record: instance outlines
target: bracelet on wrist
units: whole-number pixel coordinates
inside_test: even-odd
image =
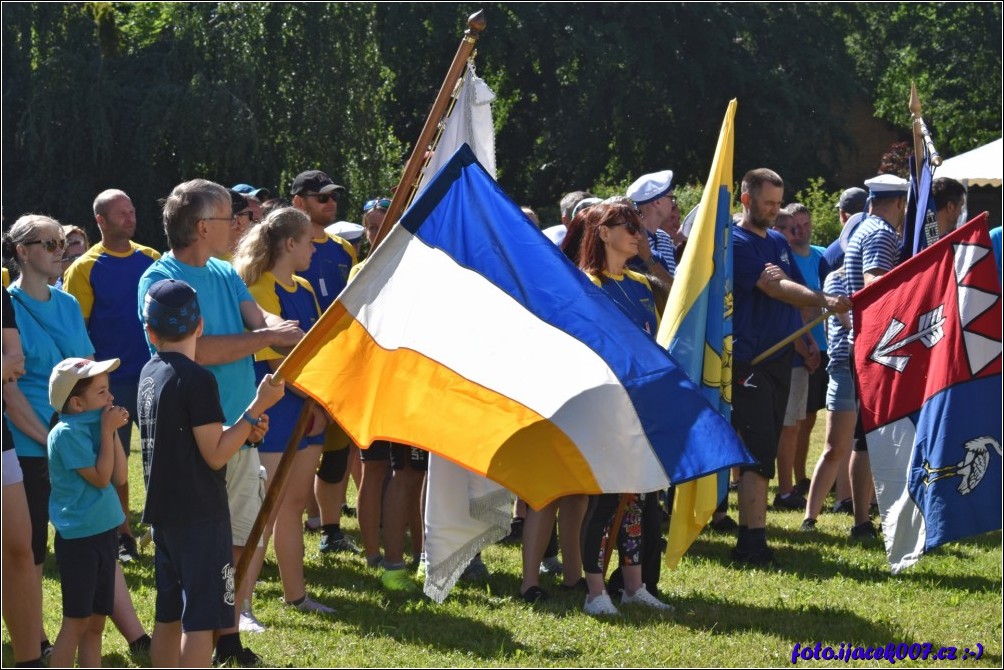
[[[246,410],[242,414],[241,418],[249,423],[253,427],[257,427],[260,421],[260,418],[257,419],[250,416],[250,415]]]

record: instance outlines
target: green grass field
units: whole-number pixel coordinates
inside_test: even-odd
[[[791,666],[793,645],[814,646],[818,641],[839,651],[841,644],[881,646],[902,642],[957,647],[957,660],[895,662],[897,666],[1002,666],[1002,541],[1000,532],[941,547],[899,576],[890,575],[881,543],[862,546],[846,539],[851,517],[826,513],[820,516],[817,535],[800,534],[801,512],[769,512],[767,533],[782,566],[772,570],[734,568],[727,558],[734,538],[706,533],[701,536],[676,571],[663,570],[660,587],[677,611],[667,616],[625,608],[620,620],[598,620],[581,613],[582,596],[563,595],[551,587],[552,600],[534,607],[519,599],[520,563],[519,546],[491,546],[483,556],[493,575],[487,586],[459,585],[443,605],[382,591],[377,570],[367,568],[362,558],[317,553],[317,536],[307,536],[306,574],[313,597],[337,608],[331,617],[290,611],[281,605],[278,573],[271,553],[256,590],[255,613],[269,630],[242,639],[270,665],[282,667],[515,666],[613,667]],[[141,621],[152,628],[154,593],[152,555],[149,547],[140,562],[127,565],[125,571]],[[45,569],[44,604],[46,631],[54,640],[60,622],[60,595],[54,559],[50,557]],[[118,667],[135,666],[124,640],[109,622],[105,632],[104,665]],[[142,505],[140,460],[131,458],[132,508],[134,522]],[[819,421],[810,458],[810,470],[820,450],[823,421]],[[3,634],[3,666],[13,665],[6,627]],[[842,666],[843,661],[797,661],[801,666]],[[982,658],[963,660],[964,649],[974,650],[982,644]],[[877,666],[888,661],[851,660],[849,666]],[[355,519],[346,519],[343,527],[355,534]],[[735,517],[735,494],[729,497]]]

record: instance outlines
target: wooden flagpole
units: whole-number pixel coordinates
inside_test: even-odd
[[[781,341],[771,347],[757,356],[751,361],[751,365],[755,365],[761,362],[774,353],[803,335],[825,319],[836,313],[831,311],[826,311]]]
[[[466,31],[415,146],[374,243],[375,248],[400,216],[413,191],[417,186],[417,180],[426,152],[445,111],[449,105],[454,88],[462,70],[486,24],[483,11],[479,11],[469,17]],[[235,570],[235,584],[239,590],[267,521],[281,493],[298,446],[308,429],[316,401],[307,397],[269,487]],[[284,360],[273,374],[273,383],[278,383],[282,378]]]
[[[911,90],[909,107],[911,112],[913,125],[914,155],[919,177],[919,167],[926,148],[932,166],[937,167],[941,165],[942,158],[935,148],[929,131],[925,122],[922,117],[922,111],[921,104],[915,83],[911,82]]]

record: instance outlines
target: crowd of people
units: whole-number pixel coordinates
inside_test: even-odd
[[[322,171],[308,170],[295,177],[286,199],[244,183],[229,189],[201,178],[180,184],[163,200],[164,254],[135,242],[136,213],[128,194],[112,188],[97,195],[92,206],[100,240],[91,246],[86,231],[34,213],[20,217],[3,236],[5,282],[3,322],[3,611],[18,666],[37,667],[50,652],[53,665],[100,665],[104,619],[109,616],[135,653],[149,652],[156,666],[261,663],[240,635],[267,629],[252,611],[253,592],[270,538],[273,543],[286,606],[326,616],[333,607],[312,599],[304,572],[306,532],[318,532],[320,552],[348,552],[381,571],[381,584],[390,591],[417,593],[423,543],[422,504],[428,453],[389,441],[356,446],[326,411],[314,404],[262,538],[249,547],[253,525],[306,401],[274,375],[282,361],[358,271],[361,242],[373,249],[391,200],[378,197],[364,203],[360,225],[336,220],[347,192]],[[803,530],[812,533],[827,496],[835,485],[834,511],[853,513],[852,538],[876,537],[867,445],[857,420],[850,296],[899,262],[908,182],[882,174],[842,193],[837,205],[845,232],[827,249],[810,244],[813,212],[797,202],[784,206],[784,181],[763,167],[745,173],[734,227],[733,424],[757,463],[737,469],[738,521],[729,517],[723,500],[710,528],[737,536],[732,556],[738,566],[776,563],[767,541],[768,483],[778,476],[774,508],[804,510]],[[582,592],[585,612],[599,617],[619,614],[612,595],[623,605],[673,610],[658,594],[664,523],[673,489],[564,497],[539,510],[517,502],[509,541],[522,541],[523,571],[520,596],[530,604],[548,599],[540,574],[560,575],[559,589]],[[638,326],[654,338],[679,264],[686,256],[687,230],[674,193],[673,171],[665,170],[641,176],[620,196],[602,200],[580,190],[560,201],[561,223],[541,232]],[[134,423],[138,427],[146,495],[142,515],[153,542],[157,592],[152,637],[138,619],[121,565],[141,558],[130,518],[127,468]],[[42,624],[42,572],[52,522],[61,584],[63,623],[53,646]],[[965,189],[956,181],[937,178],[933,189],[940,235],[953,229],[965,208]],[[806,464],[810,434],[822,409],[827,410],[825,449],[810,478]],[[757,356],[826,311],[827,321],[764,359]],[[361,547],[339,525],[346,514],[358,514]],[[250,551],[247,575],[237,584],[233,568]],[[487,569],[477,556],[464,576],[482,578]],[[345,504],[350,477],[358,489],[356,509]],[[614,548],[620,561],[608,581],[605,574]]]

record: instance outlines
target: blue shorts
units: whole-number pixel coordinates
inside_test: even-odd
[[[54,546],[59,570],[64,618],[87,618],[95,614],[111,616],[114,600],[115,574],[118,557],[118,536],[117,527],[96,535],[73,539],[63,538],[57,531]]]
[[[155,580],[157,590],[155,612],[155,620],[163,624],[181,620],[183,632],[226,629],[234,625],[235,584],[230,523],[229,518],[192,524],[176,525],[155,525],[152,531],[155,548]]]
[[[857,403],[854,380],[849,365],[845,364],[836,364],[828,371],[829,377],[826,399],[826,409],[830,411],[856,411]]]

